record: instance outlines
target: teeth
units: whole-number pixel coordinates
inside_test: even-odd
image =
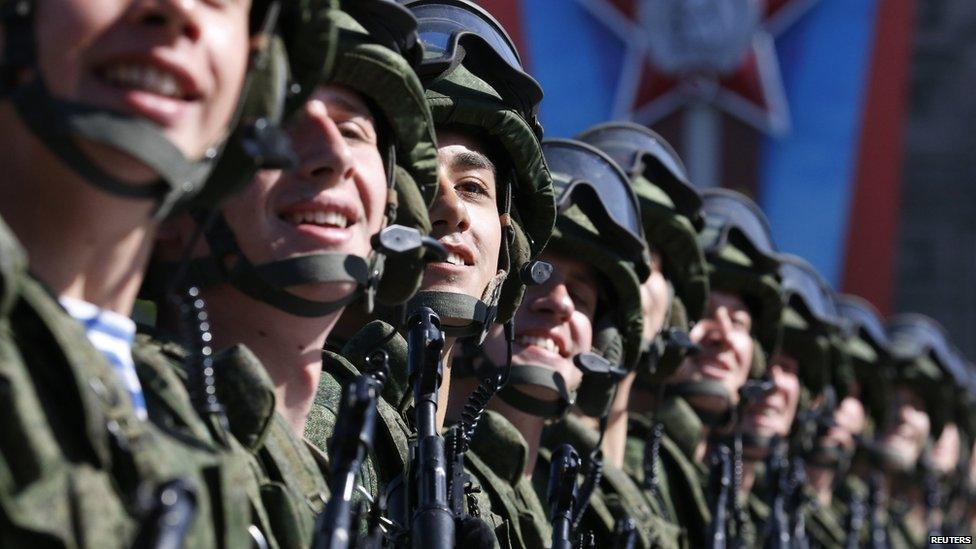
[[[523,346],[537,346],[555,354],[559,354],[559,349],[553,339],[540,337],[528,336],[521,336],[519,339],[519,343]]]
[[[319,212],[323,214],[321,224],[332,225],[341,228],[345,228],[348,224],[347,218],[342,214],[338,212]],[[316,218],[318,222],[318,213]]]
[[[446,262],[453,265],[464,266],[466,262],[457,254],[452,252],[448,254]]]
[[[349,224],[348,218],[341,213],[332,211],[330,212],[319,211],[315,211],[293,212],[287,215],[287,220],[296,225],[301,224],[313,224],[323,226],[329,226],[341,228],[346,228]]]
[[[143,90],[169,97],[179,97],[183,95],[175,77],[171,74],[151,66],[141,65],[123,65],[114,65],[105,71],[105,76],[110,82],[123,87]]]

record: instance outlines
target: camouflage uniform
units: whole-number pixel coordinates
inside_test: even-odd
[[[598,546],[614,544],[614,526],[619,519],[631,518],[637,522],[637,547],[679,547],[680,528],[663,520],[662,511],[656,502],[648,500],[638,485],[621,469],[605,463],[600,484],[593,493],[581,523],[582,532],[591,532]],[[536,492],[545,497],[548,484],[550,461],[550,449],[564,443],[570,444],[584,457],[595,449],[598,438],[597,431],[589,427],[574,415],[569,415],[561,421],[547,428],[543,436],[544,449],[540,449],[539,458],[533,478]]]
[[[194,440],[193,446],[208,447],[225,455],[227,459],[244,466],[250,474],[240,487],[246,491],[255,516],[271,546],[290,547],[311,545],[315,518],[321,512],[328,497],[326,457],[295,435],[285,420],[275,412],[274,388],[263,366],[245,346],[237,345],[217,353],[214,358],[218,398],[226,408],[228,422],[226,427],[212,417],[201,418],[192,401],[187,387],[193,385],[184,367],[186,351],[175,343],[164,343],[142,335],[133,350],[138,372],[146,392],[151,421],[183,440]]]
[[[188,534],[179,541],[190,547],[242,547],[263,536],[277,546],[271,531],[277,516],[265,514],[246,454],[213,443],[205,426],[195,413],[175,369],[150,349],[133,349],[137,370],[149,404],[150,422],[138,418],[116,372],[91,344],[81,324],[67,314],[50,291],[26,272],[26,259],[8,228],[0,221],[0,289],[0,384],[5,412],[0,447],[0,545],[23,546],[41,541],[44,546],[87,547],[152,546],[155,530],[182,526],[158,514],[168,505],[180,502],[179,493],[189,493]],[[63,103],[40,87],[3,94],[13,101],[24,121],[50,152],[89,183],[115,195],[154,200],[157,219],[193,200],[214,201],[240,186],[256,167],[256,156],[242,155],[238,132],[258,117],[269,134],[283,114],[277,106],[287,89],[270,74],[289,69],[288,48],[281,34],[254,36],[254,41],[263,45],[250,68],[248,93],[240,98],[241,117],[218,162],[187,159],[151,124],[113,112],[111,131],[92,131],[91,119],[77,118],[77,110],[53,110]],[[289,5],[281,12],[281,29],[311,50],[319,63],[316,72],[328,72],[334,39],[333,2],[309,0]],[[93,160],[50,130],[54,120],[72,135],[86,135],[147,163],[164,184],[136,188],[93,166]],[[22,2],[12,10],[8,2],[1,2],[7,40],[33,39],[33,2]],[[271,9],[263,1],[252,6],[252,19],[262,21],[257,9]],[[39,125],[33,116],[46,110],[51,118]],[[15,60],[32,67],[32,51]],[[33,84],[44,84],[42,71],[35,71]],[[297,545],[299,539],[282,538],[282,545]],[[300,69],[290,75],[305,84]]]
[[[497,146],[502,163],[510,167],[514,182],[499,174],[498,213],[505,222],[504,239],[496,277],[480,296],[419,291],[407,310],[419,304],[429,306],[441,316],[468,319],[471,310],[458,312],[455,308],[478,310],[488,314],[474,319],[458,333],[446,326],[442,327],[448,337],[480,334],[491,327],[491,321],[504,322],[510,318],[520,301],[524,284],[518,274],[539,252],[549,238],[555,213],[550,176],[541,154],[539,138],[541,131],[533,113],[524,112],[510,96],[498,92],[488,83],[489,77],[479,77],[482,66],[471,68],[460,62],[431,80],[425,94],[434,124],[457,127]],[[379,417],[376,427],[375,446],[362,466],[361,478],[366,488],[374,497],[381,493],[393,494],[389,515],[402,523],[407,520],[396,494],[403,491],[403,478],[408,471],[410,441],[414,438],[405,358],[398,360],[391,357],[391,372],[378,405]],[[323,361],[324,371],[306,429],[307,439],[324,450],[334,429],[341,387],[361,371],[363,350],[354,352],[344,349],[341,356],[326,353]],[[478,487],[476,474],[466,501],[467,513],[482,518],[494,529],[499,545],[508,546],[520,543],[519,517],[497,515],[486,491]],[[477,7],[469,6],[458,9],[477,11]]]
[[[0,530],[0,545],[24,546],[42,541],[52,546],[77,547],[129,547],[135,542],[147,510],[144,499],[170,480],[184,479],[195,492],[197,509],[186,540],[187,546],[247,546],[251,507],[243,487],[248,481],[247,463],[232,459],[215,448],[191,447],[148,422],[138,419],[112,367],[88,340],[81,324],[66,314],[52,295],[26,272],[25,256],[11,233],[0,220],[0,268],[0,287],[3,291],[0,306],[0,399],[5,404],[0,442],[0,508],[5,526]]]
[[[527,458],[528,446],[521,434],[504,416],[489,410],[480,422],[469,451],[465,457],[467,470],[477,481],[489,497],[491,509],[504,515],[512,527],[511,547],[533,548],[547,546],[551,541],[551,526],[546,519],[547,513],[537,495],[530,480],[524,476],[525,463]]]

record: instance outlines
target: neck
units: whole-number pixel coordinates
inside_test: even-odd
[[[490,408],[506,417],[526,440],[528,448],[527,457],[522,476],[531,480],[537,460],[543,431],[546,423],[544,418],[525,413],[511,406],[497,398],[491,400]]]
[[[628,407],[629,411],[640,414],[653,411],[656,407],[658,399],[654,392],[632,385],[629,392]]]
[[[751,492],[756,480],[756,461],[743,459],[743,470],[740,496],[744,501]]]
[[[702,431],[702,436],[700,441],[695,448],[693,458],[695,463],[704,463],[708,448],[708,441],[710,436],[711,430],[709,427],[703,426]]]
[[[76,298],[125,315],[131,313],[152,246],[157,223],[151,219],[153,201],[122,198],[103,192],[63,165],[22,125],[8,103],[0,107],[0,150],[4,150],[4,184],[0,185],[0,213],[28,253],[31,271],[56,295]]]
[[[323,317],[307,318],[292,315],[244,295],[228,284],[205,290],[204,296],[212,322],[216,346],[223,347],[244,343],[260,359],[275,386],[276,408],[288,422],[297,435],[302,436],[318,385],[322,367],[321,353],[327,336],[340,315],[341,310]]]
[[[438,402],[436,419],[438,432],[442,431],[448,414],[449,407],[452,403],[450,398],[451,386],[451,356],[456,338],[450,337],[445,337],[444,350],[442,356],[444,366],[442,380],[438,392]],[[454,400],[461,406],[464,406],[465,397],[461,397]]]
[[[885,477],[889,496],[904,504],[907,509],[905,520],[912,529],[918,531],[925,531],[927,524],[926,512],[922,490],[918,482],[909,475],[890,474]]]
[[[602,446],[606,462],[619,469],[623,468],[627,438],[628,423],[629,417],[628,410],[631,391],[637,372],[631,372],[620,381],[608,413],[607,426]]]
[[[833,496],[834,481],[836,476],[836,470],[831,468],[812,466],[806,466],[806,475],[809,484],[815,493],[818,503],[822,506],[827,506],[831,505]]]

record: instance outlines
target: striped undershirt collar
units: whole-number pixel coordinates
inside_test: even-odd
[[[118,313],[100,308],[89,302],[69,297],[60,297],[59,301],[69,314],[83,325],[89,340],[96,349],[101,352],[113,367],[121,384],[129,395],[136,414],[143,420],[147,419],[148,415],[144,394],[136,372],[132,355],[132,347],[136,332],[136,325],[131,319]]]

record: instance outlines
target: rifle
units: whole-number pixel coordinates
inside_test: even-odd
[[[794,456],[791,463],[788,486],[789,491],[788,506],[789,514],[792,525],[792,547],[799,549],[809,549],[809,540],[806,533],[804,511],[807,501],[807,495],[802,491],[807,481],[804,460],[798,456]]]
[[[614,531],[614,541],[613,545],[614,549],[635,549],[636,545],[636,521],[630,517],[621,517],[615,522]]]
[[[923,471],[923,486],[925,509],[927,524],[927,539],[943,535],[942,518],[944,511],[942,507],[942,496],[938,481],[937,475],[931,462],[927,459],[925,459],[922,467]]]
[[[550,510],[550,519],[552,526],[552,549],[572,549],[571,537],[573,532],[573,512],[578,494],[577,479],[580,466],[580,458],[575,449],[569,444],[561,444],[552,454],[547,494],[547,498]]]
[[[408,343],[408,364],[414,394],[417,440],[411,451],[411,486],[415,488],[410,499],[415,502],[411,528],[412,547],[419,549],[436,549],[453,547],[455,540],[454,515],[450,509],[448,499],[447,464],[444,439],[437,430],[438,391],[443,375],[442,353],[444,345],[444,337],[437,314],[429,307],[420,307],[407,321]]]
[[[712,520],[709,526],[707,538],[711,549],[725,549],[728,536],[728,514],[730,494],[733,482],[733,461],[730,448],[724,444],[718,444],[711,454],[710,464],[711,474],[709,482],[709,494],[715,494],[710,509]]]
[[[850,513],[848,521],[847,536],[845,544],[845,549],[857,549],[860,545],[861,533],[864,527],[867,510],[866,503],[860,494],[854,493],[851,497],[849,504]]]
[[[184,546],[187,531],[194,518],[197,506],[196,492],[192,484],[184,479],[179,478],[164,483],[156,490],[148,504],[148,510],[132,547],[146,547],[156,549],[177,549]]]
[[[778,438],[773,444],[773,451],[768,461],[767,485],[772,489],[768,502],[770,509],[770,519],[766,528],[764,545],[764,549],[787,549],[790,545],[790,539],[789,518],[786,507],[786,501],[789,490],[789,470],[788,447],[786,443]]]
[[[880,471],[874,471],[869,478],[869,497],[870,521],[870,536],[868,546],[872,549],[887,549],[888,545],[887,534],[882,516],[885,509],[885,505],[884,496],[881,487],[882,480]]]
[[[353,514],[352,496],[356,483],[356,477],[367,452],[371,448],[376,414],[376,405],[381,386],[372,375],[363,374],[344,387],[341,404],[337,417],[336,428],[329,444],[332,458],[329,486],[332,496],[326,506],[324,513],[318,518],[317,534],[314,544],[315,549],[345,549],[352,544],[355,533],[351,527]]]

